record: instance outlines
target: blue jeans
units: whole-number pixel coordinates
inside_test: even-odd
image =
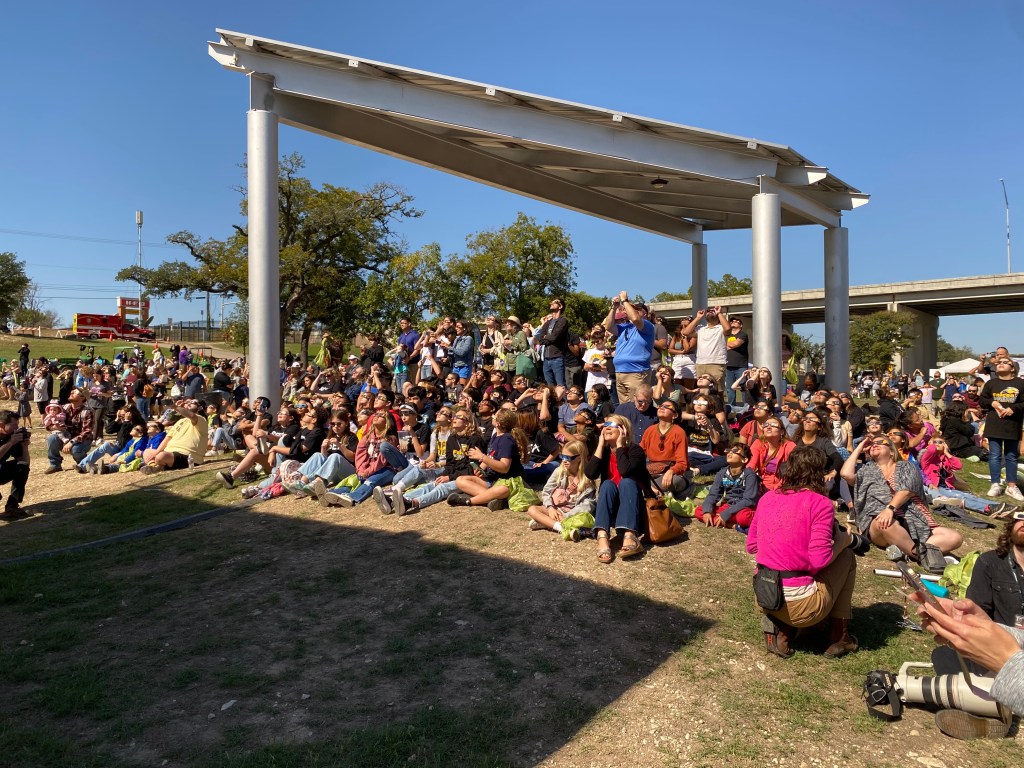
[[[57,433],[52,433],[46,438],[46,443],[48,459],[51,466],[59,468],[62,463],[64,455],[62,451],[64,444]],[[91,448],[91,444],[86,442],[80,443],[72,443],[71,455],[75,462],[81,462],[89,452]]]
[[[716,456],[690,451],[688,454],[688,462],[691,469],[698,474],[711,475],[715,474],[727,465],[727,459],[723,456]]]
[[[744,368],[727,368],[725,380],[726,388],[726,397],[728,402],[735,405],[741,404],[744,400],[742,391],[732,389],[732,385],[738,380],[746,369]]]
[[[150,410],[150,400],[141,396],[137,396],[134,401],[137,408],[142,417],[146,420],[150,420],[151,415]]]
[[[80,467],[87,469],[91,465],[98,461],[103,457],[118,454],[119,450],[114,442],[108,441],[102,444],[98,447],[92,450],[82,459],[78,463]]]
[[[639,486],[633,479],[621,478],[617,487],[610,479],[601,482],[595,515],[595,529],[608,530],[612,527],[638,532],[640,508],[642,498]]]
[[[926,490],[933,499],[939,496],[957,498],[963,500],[966,509],[978,512],[984,512],[990,504],[992,500],[987,500],[959,490],[940,487],[930,487]]]
[[[370,496],[374,488],[378,486],[385,486],[391,483],[397,471],[404,469],[410,465],[407,457],[391,444],[383,441],[380,445],[381,454],[387,462],[386,466],[368,477],[363,479],[360,485],[349,493],[353,501],[358,503]]]
[[[235,449],[235,444],[233,440],[228,434],[226,429],[222,427],[217,427],[214,431],[211,440],[211,448],[214,450],[218,449],[218,446],[223,446],[227,452],[233,452]]]
[[[429,483],[404,494],[405,498],[410,499],[418,499],[420,509],[430,506],[446,499],[452,493],[458,489],[455,481],[449,481],[444,483],[439,484],[435,482]]]
[[[354,466],[341,453],[333,453],[326,455],[318,452],[311,457],[299,468],[299,472],[302,476],[312,480],[317,477],[321,478],[329,488],[344,478],[356,473]]]
[[[993,484],[1001,482],[1000,474],[1005,459],[1006,482],[1012,484],[1017,483],[1018,445],[1018,439],[989,438],[989,463],[990,479]]]
[[[542,373],[545,383],[556,386],[565,387],[565,374],[564,359],[560,357],[551,359],[544,360],[542,364]]]
[[[396,473],[393,482],[396,483],[402,482],[403,487],[414,487],[433,480],[443,474],[443,468],[426,469],[419,465],[410,463],[408,467]]]

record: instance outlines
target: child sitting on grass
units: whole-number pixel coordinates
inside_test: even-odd
[[[584,475],[584,467],[588,457],[588,452],[585,442],[574,440],[565,444],[560,455],[560,464],[547,481],[542,491],[542,504],[528,507],[527,513],[531,519],[529,525],[531,530],[552,530],[562,534],[564,540],[579,540],[584,530],[592,528],[594,521],[593,513],[596,505],[596,483]]]
[[[750,448],[746,444],[736,443],[726,453],[727,466],[719,471],[701,507],[697,509],[695,517],[707,526],[735,528],[738,532],[746,534],[754,515],[760,487],[760,482],[756,474],[746,466],[751,456]]]

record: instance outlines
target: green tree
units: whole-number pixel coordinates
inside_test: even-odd
[[[708,283],[708,297],[713,298],[741,295],[748,295],[752,293],[752,278],[737,278],[730,273],[725,273],[720,280],[710,279]],[[683,301],[692,298],[692,286],[684,293],[663,291],[655,295],[650,301],[654,302]]]
[[[850,326],[850,362],[858,368],[868,368],[878,371],[885,371],[892,362],[895,355],[910,346],[915,337],[905,329],[914,321],[907,313],[896,313],[885,311],[880,311],[870,315],[857,317],[852,320]]]
[[[820,371],[824,365],[825,357],[825,344],[814,342],[798,333],[794,332],[789,334],[792,348],[793,354],[797,361],[802,364],[804,360],[809,360],[810,370],[816,371]]]
[[[974,353],[970,347],[962,346],[955,346],[948,342],[940,335],[937,340],[937,360],[947,363],[947,364],[957,362],[966,358],[977,358],[978,356]]]
[[[0,323],[6,323],[11,320],[18,308],[22,306],[25,297],[30,287],[30,281],[25,272],[24,262],[18,260],[16,254],[12,252],[0,252]]]
[[[501,316],[514,314],[524,320],[546,314],[549,300],[555,296],[565,298],[575,287],[574,251],[570,236],[562,227],[552,224],[538,225],[535,219],[520,212],[511,225],[495,230],[486,230],[467,237],[468,253],[450,262],[451,275],[459,284],[466,299],[466,310],[474,317],[478,318],[492,312]]]
[[[611,305],[611,297],[595,296],[582,291],[572,291],[565,294],[565,308],[564,313],[570,328],[578,332],[588,330],[595,325],[602,323],[608,312]]]
[[[466,297],[459,283],[451,278],[451,259],[443,256],[439,244],[431,243],[416,251],[402,254],[393,259],[387,274],[371,274],[356,300],[361,320],[359,330],[385,332],[394,331],[400,318],[407,317],[416,325],[426,317],[432,318],[446,315],[461,317],[468,315]],[[328,321],[328,330],[345,336],[343,329],[332,327]]]
[[[305,357],[310,333],[316,324],[330,322],[343,326],[353,325],[359,314],[353,298],[373,273],[386,274],[393,259],[404,252],[404,246],[395,229],[399,221],[422,214],[412,206],[412,198],[399,188],[381,182],[362,192],[326,184],[318,189],[300,173],[305,164],[301,156],[294,154],[281,159],[279,176],[280,318],[282,333],[294,327],[301,328]],[[200,292],[235,295],[248,299],[247,227],[235,224],[233,233],[223,240],[214,238],[203,240],[187,230],[170,235],[167,240],[187,248],[194,263],[179,261],[164,262],[151,270],[130,266],[117,273],[116,280],[141,282],[152,296],[184,295],[187,299]],[[247,191],[242,187],[241,214],[247,216]]]

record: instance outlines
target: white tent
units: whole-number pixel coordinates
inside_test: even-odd
[[[977,358],[966,358],[956,362],[935,370],[937,370],[939,376],[944,377],[948,375],[960,375],[969,373],[977,366],[979,362]]]

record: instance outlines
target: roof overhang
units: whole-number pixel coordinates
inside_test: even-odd
[[[687,242],[702,243],[704,230],[741,229],[751,227],[751,197],[761,191],[780,194],[783,225],[839,225],[841,213],[869,202],[867,197],[786,146],[641,117],[240,33],[218,30],[221,41],[209,44],[210,55],[228,69],[273,80],[273,109],[284,123],[542,201]]]

